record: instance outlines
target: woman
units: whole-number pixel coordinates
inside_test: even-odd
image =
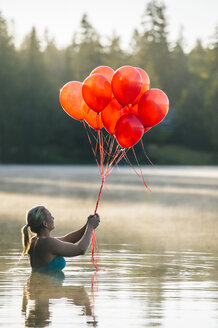
[[[89,246],[93,230],[98,227],[100,220],[98,214],[89,216],[87,222],[80,230],[72,232],[62,237],[51,237],[50,233],[54,228],[54,218],[50,212],[43,206],[38,206],[29,210],[27,214],[27,224],[22,228],[23,244],[23,255],[29,253],[31,266],[34,271],[43,271],[41,272],[51,271],[55,272],[60,271],[65,267],[65,261],[64,257],[71,257],[81,255],[85,253]],[[29,233],[29,228],[32,233],[36,234],[36,236],[30,240]]]

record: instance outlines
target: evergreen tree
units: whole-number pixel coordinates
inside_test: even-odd
[[[218,28],[217,26],[214,35],[214,40],[209,49],[207,49],[205,58],[207,70],[208,78],[205,84],[205,88],[203,93],[204,99],[205,118],[204,119],[208,135],[212,148],[217,152],[218,146],[218,112],[217,108],[218,100]]]
[[[68,50],[69,57],[71,56],[73,71],[75,74],[75,80],[83,81],[87,76],[95,67],[103,64],[102,56],[103,48],[100,41],[100,37],[91,24],[88,19],[86,14],[82,17],[79,30],[74,36],[73,42],[71,46]],[[69,63],[69,59],[67,62]]]
[[[42,162],[47,160],[49,156],[48,148],[46,151],[46,146],[52,133],[48,127],[52,118],[51,105],[54,104],[54,98],[51,98],[50,87],[50,82],[51,80],[47,72],[44,61],[44,56],[40,49],[40,43],[37,37],[35,28],[33,28],[30,34],[26,38],[19,53],[20,65],[20,71],[22,78],[22,84],[19,102],[19,110],[20,114],[18,122],[19,126],[22,127],[22,132],[17,139],[20,145],[19,154],[19,162]]]
[[[134,31],[129,51],[122,50],[120,36],[116,34],[112,35],[104,47],[100,36],[95,30],[89,21],[87,15],[83,15],[78,31],[74,33],[72,42],[69,46],[62,49],[57,48],[53,39],[46,35],[43,49],[34,28],[26,37],[20,49],[16,49],[13,42],[13,37],[8,32],[7,21],[0,15],[0,141],[0,163],[67,163],[94,162],[90,146],[83,127],[78,121],[72,119],[62,110],[59,100],[59,90],[66,83],[71,80],[83,81],[96,66],[107,65],[115,69],[124,65],[129,65],[141,67],[149,74],[151,81],[151,88],[160,88],[168,95],[170,102],[170,110],[165,120],[146,134],[144,138],[146,146],[153,144],[157,149],[163,147],[168,143],[172,143],[178,147],[184,147],[217,153],[218,139],[218,113],[217,109],[218,71],[218,27],[214,34],[212,43],[205,48],[199,40],[189,54],[184,52],[183,38],[181,33],[174,47],[168,43],[167,22],[164,4],[156,0],[152,0],[147,5],[141,26]],[[214,163],[218,160],[214,155]],[[156,159],[158,163],[158,154]]]
[[[146,70],[151,77],[151,86],[154,87],[153,80],[154,76],[155,87],[159,87],[168,92],[170,92],[170,86],[169,88],[171,65],[169,47],[168,43],[167,22],[165,14],[165,5],[161,2],[155,0],[151,0],[148,4],[144,13],[141,27],[142,31],[138,37],[137,35],[138,51],[137,56],[138,66]]]
[[[56,86],[59,85],[61,86],[64,83],[63,78],[63,72],[65,67],[64,62],[64,51],[57,48],[54,39],[49,37],[48,33],[46,31],[45,36],[45,41],[44,60],[44,65],[46,68],[47,74],[49,75],[50,81],[52,81]]]
[[[0,162],[5,163],[10,162],[11,158],[16,154],[16,150],[13,144],[13,141],[16,136],[16,118],[17,114],[16,107],[17,99],[19,92],[19,86],[18,65],[15,48],[13,42],[13,38],[8,32],[7,24],[0,12],[0,80],[0,146]]]
[[[125,65],[132,64],[128,62],[130,62],[130,58],[121,48],[121,38],[117,35],[114,32],[111,37],[108,39],[108,43],[105,47],[104,50],[103,63],[106,65],[110,66],[115,70],[124,65],[125,62]]]
[[[174,106],[177,104],[180,99],[183,90],[187,88],[187,84],[190,77],[190,73],[188,65],[188,56],[185,54],[183,49],[184,47],[183,43],[184,43],[182,32],[181,30],[179,36],[179,37],[175,45],[172,50],[171,55],[171,69],[170,76],[171,100],[174,104]]]

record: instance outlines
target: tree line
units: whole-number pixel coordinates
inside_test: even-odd
[[[148,73],[151,81],[151,87],[162,89],[168,96],[170,101],[170,109],[169,113],[164,121],[144,135],[143,140],[147,152],[153,162],[157,164],[218,164],[218,91],[218,28],[216,28],[211,43],[204,47],[199,39],[189,53],[184,52],[184,41],[181,33],[174,44],[170,44],[167,29],[166,6],[161,2],[151,0],[145,9],[142,21],[133,32],[129,49],[124,51],[121,46],[121,39],[119,35],[113,34],[107,41],[102,42],[102,37],[94,28],[85,13],[82,18],[78,30],[74,32],[71,44],[61,49],[57,48],[55,41],[46,34],[43,49],[34,27],[24,39],[21,47],[15,47],[13,35],[9,33],[8,24],[5,18],[0,14],[0,163],[53,163],[57,164],[94,163],[89,143],[84,129],[81,123],[70,118],[61,108],[59,101],[59,90],[67,82],[73,80],[83,81],[95,67],[102,65],[109,65],[115,70],[122,65],[130,65],[140,67]],[[142,164],[146,162],[142,149],[138,147],[137,152]]]

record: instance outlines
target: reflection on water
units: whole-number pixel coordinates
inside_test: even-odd
[[[19,260],[20,253],[16,248],[8,254],[7,259],[1,252],[0,293],[0,325],[4,327],[67,327],[71,326],[80,327],[151,327],[155,326],[168,328],[175,327],[194,327],[203,328],[207,327],[214,328],[218,326],[218,278],[217,274],[218,262],[218,254],[205,252],[198,252],[190,250],[149,252],[141,249],[133,244],[100,244],[101,253],[100,266],[103,270],[96,273],[97,279],[94,295],[91,295],[91,285],[94,273],[90,261],[90,254],[73,259],[68,259],[64,273],[58,276],[35,273],[31,273],[27,259]]]
[[[26,286],[23,289],[22,313],[25,315],[25,326],[30,327],[44,327],[48,326],[52,321],[52,317],[51,313],[52,311],[51,300],[53,301],[64,298],[66,299],[68,303],[82,307],[84,315],[91,316],[92,312],[91,311],[89,297],[83,286],[63,286],[63,282],[65,278],[65,274],[62,272],[54,274],[49,274],[31,273]],[[35,302],[32,305],[31,301]]]

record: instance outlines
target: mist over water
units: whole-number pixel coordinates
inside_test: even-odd
[[[96,232],[100,254],[99,265],[103,270],[95,274],[91,261],[90,251],[84,256],[67,259],[67,265],[64,271],[64,276],[54,277],[31,274],[28,257],[19,260],[22,249],[20,229],[25,223],[25,213],[29,208],[41,204],[49,208],[55,218],[55,226],[54,237],[78,228],[85,223],[87,216],[94,211],[100,185],[100,176],[95,166],[0,166],[0,194],[1,198],[0,217],[0,235],[1,239],[0,258],[1,265],[0,276],[0,326],[29,327],[67,327],[73,324],[77,327],[107,327],[111,326],[140,327],[193,327],[193,321],[197,327],[218,327],[218,300],[217,296],[218,286],[217,270],[218,266],[218,249],[217,245],[218,223],[218,167],[143,167],[144,178],[151,191],[145,188],[140,178],[130,168],[122,167],[114,170],[106,182],[106,187],[103,191],[98,211],[101,217],[101,223]]]

